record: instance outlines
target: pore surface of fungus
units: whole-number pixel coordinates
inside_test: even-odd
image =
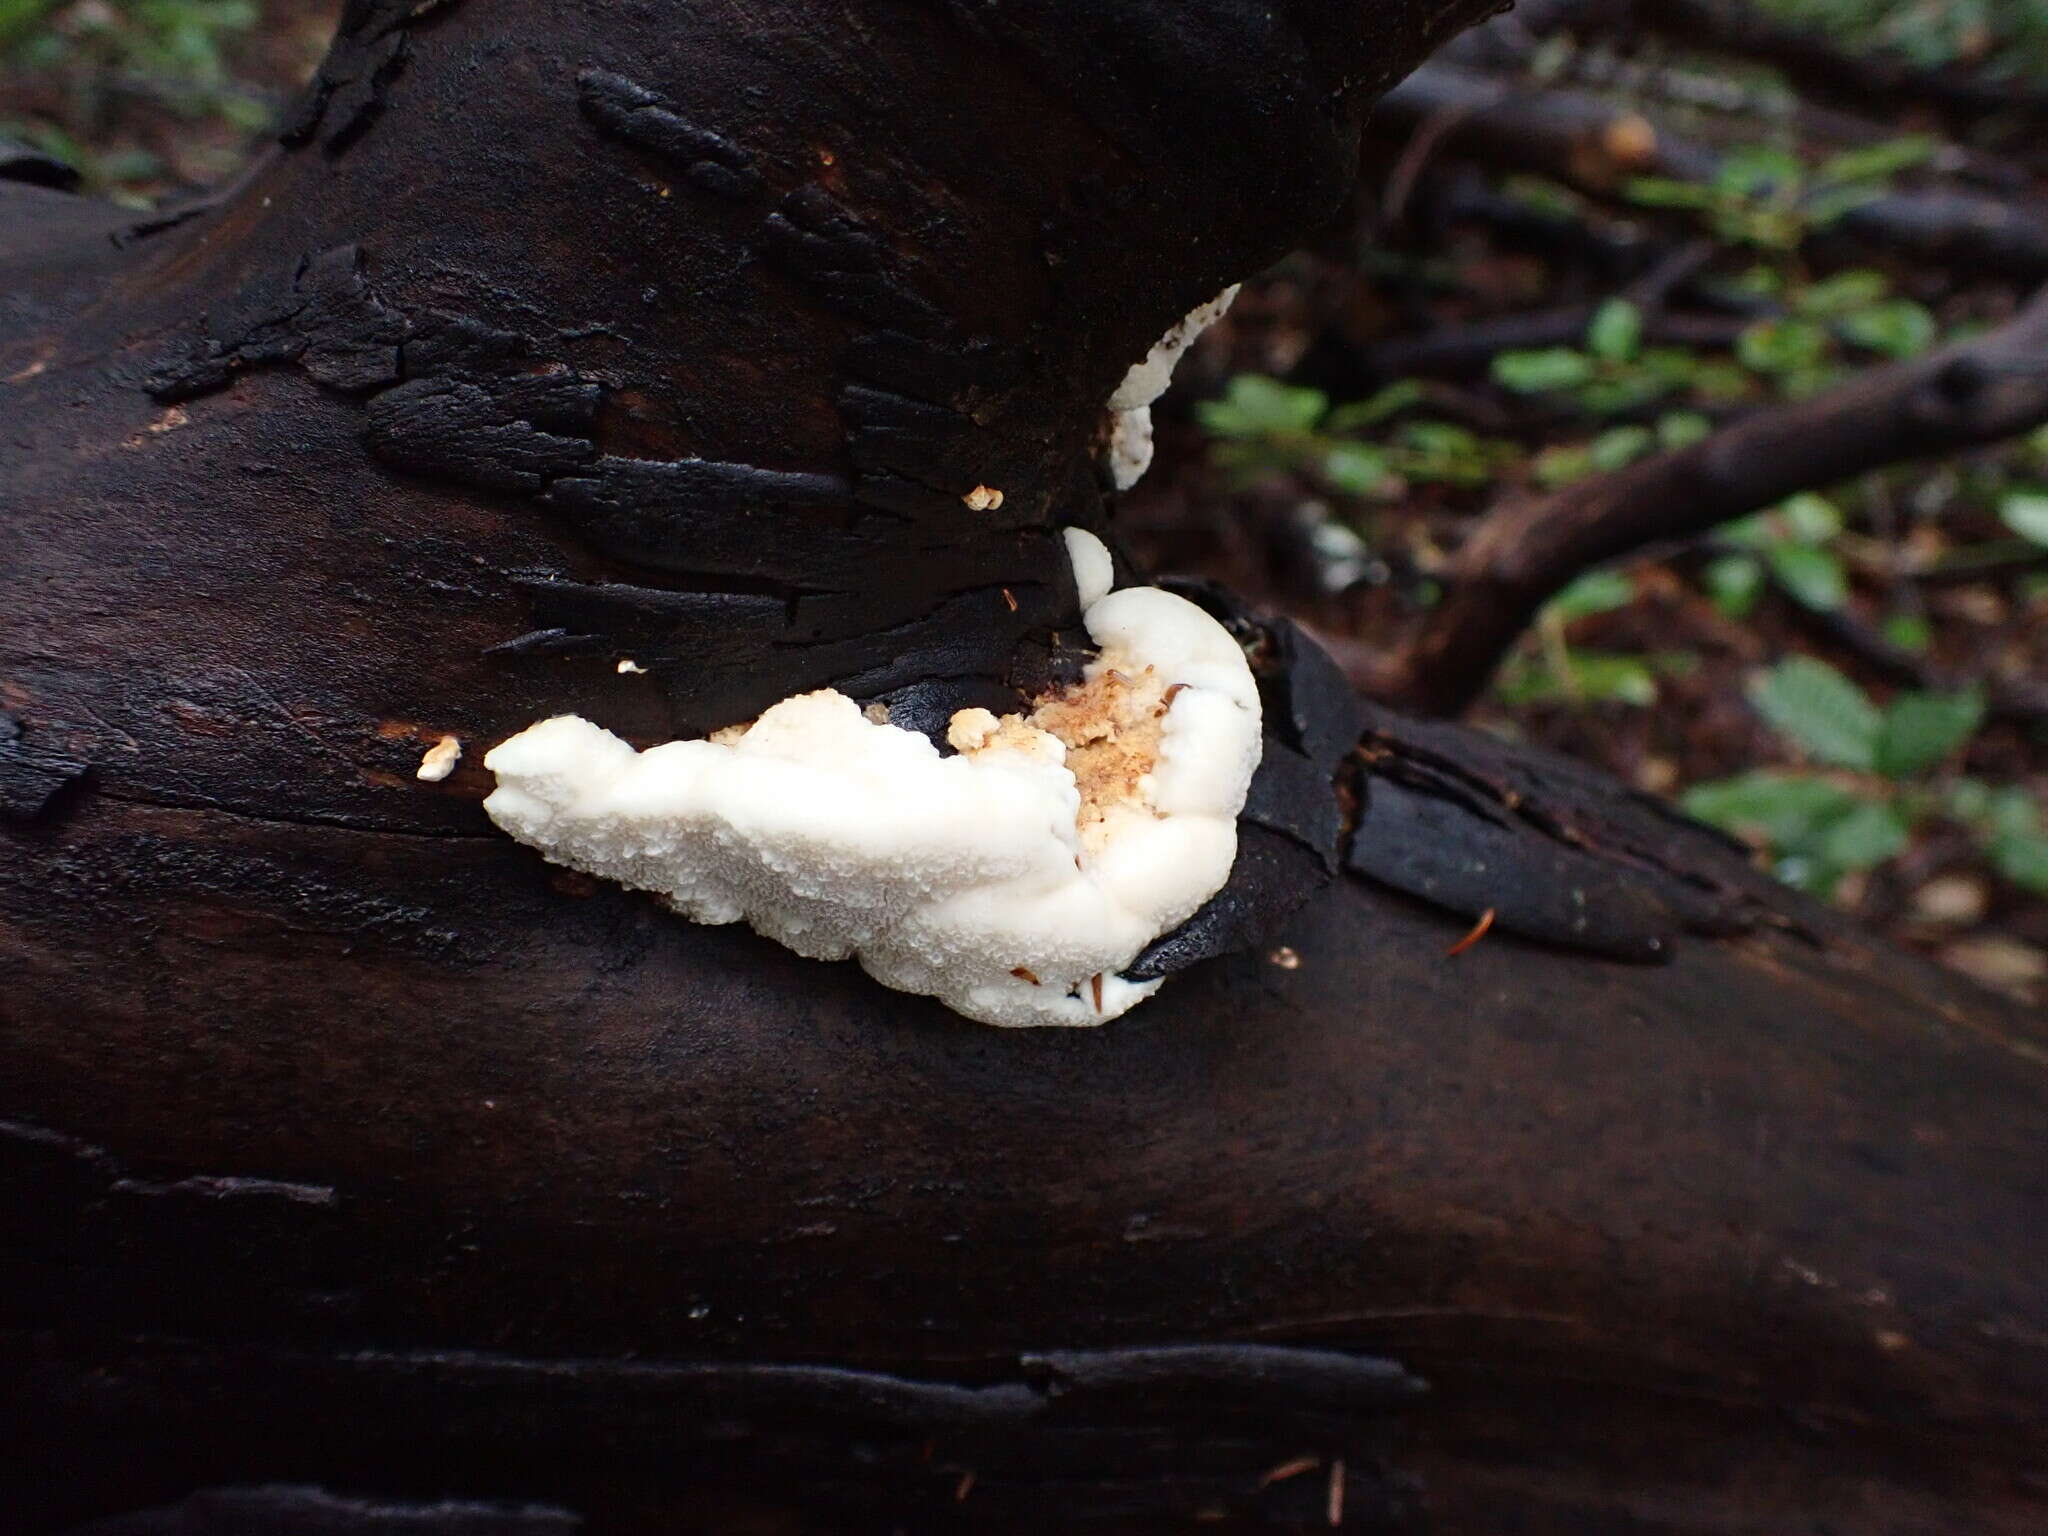
[[[503,742],[484,759],[499,781],[484,807],[497,825],[556,862],[657,894],[699,923],[749,922],[756,931],[814,959],[856,957],[873,978],[895,989],[934,996],[962,1015],[996,1025],[1091,1025],[1119,1015],[1160,987],[1119,975],[1150,942],[1183,922],[1226,882],[1236,853],[1236,821],[1260,755],[1260,703],[1247,659],[1227,630],[1184,598],[1147,586],[1110,592],[1110,558],[1094,536],[1072,529],[1066,534],[1095,656],[1078,684],[1041,699],[1028,715],[962,709],[949,722],[950,758],[925,736],[874,718],[849,697],[828,689],[783,699],[750,724],[641,751],[579,716],[555,716]]]

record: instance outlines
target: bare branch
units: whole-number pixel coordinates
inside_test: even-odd
[[[1636,175],[1711,183],[1721,162],[1718,149],[1596,92],[1556,87],[1524,92],[1504,91],[1499,75],[1434,62],[1416,71],[1385,97],[1368,126],[1381,139],[1404,143],[1426,127],[1432,128],[1432,153],[1458,155],[1551,177],[1594,197],[1613,197]],[[1857,240],[1922,259],[1959,264],[2032,282],[2048,278],[2048,209],[2039,198],[1948,188],[1906,188],[1887,191],[1855,207],[1817,234],[1846,233]]]
[[[2048,418],[2048,294],[2044,291],[2001,327],[1910,363],[1875,369],[1819,396],[1748,417],[1695,444],[1537,499],[1504,505],[1481,520],[1446,572],[1447,595],[1391,664],[1360,680],[1374,696],[1428,713],[1459,714],[1480,694],[1503,655],[1548,599],[1584,571],[1657,545],[1687,539],[1805,489],[1823,486],[1900,461],[1956,451],[2009,437]]]

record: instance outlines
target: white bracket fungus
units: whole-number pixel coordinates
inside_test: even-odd
[[[1065,535],[1096,656],[1080,683],[1041,700],[1027,716],[963,709],[950,720],[948,758],[924,735],[887,724],[833,689],[783,699],[749,725],[641,750],[576,715],[544,720],[499,745],[484,759],[499,781],[484,807],[498,825],[554,862],[662,895],[681,914],[705,924],[740,921],[809,958],[856,958],[878,982],[937,998],[964,1016],[997,1025],[1090,1025],[1118,1016],[1158,989],[1159,981],[1129,982],[1118,973],[1155,939],[1187,919],[1226,882],[1236,854],[1236,821],[1260,755],[1260,702],[1246,656],[1226,630],[1195,605],[1154,587],[1111,592],[1110,556],[1093,535],[1070,529]]]
[[[1213,299],[1195,309],[1169,329],[1142,360],[1131,367],[1106,404],[1111,420],[1107,457],[1113,482],[1118,490],[1130,489],[1149,467],[1155,450],[1150,407],[1165,391],[1180,358],[1196,339],[1227,311],[1239,291],[1235,283]]]

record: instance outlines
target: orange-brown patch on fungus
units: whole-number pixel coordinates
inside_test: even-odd
[[[1081,799],[1077,825],[1085,846],[1095,848],[1106,835],[1105,820],[1114,808],[1142,805],[1141,780],[1157,768],[1166,706],[1166,689],[1156,670],[1148,666],[1135,676],[1115,668],[1104,669],[1085,683],[1039,702],[1030,717],[1032,725],[1051,733],[1066,746],[1066,766],[1073,773]]]

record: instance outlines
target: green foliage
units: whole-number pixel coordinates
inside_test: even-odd
[[[1518,657],[1504,670],[1496,691],[1502,701],[1512,706],[1557,703],[1590,705],[1607,704],[1646,707],[1656,704],[1659,694],[1657,676],[1660,669],[1681,667],[1689,658],[1650,658],[1574,648],[1564,653],[1561,666],[1550,657]]]
[[[1561,622],[1567,622],[1627,606],[1634,599],[1634,586],[1627,575],[1618,570],[1600,569],[1582,574],[1549,602],[1546,612]]]
[[[1780,878],[1820,894],[1831,892],[1844,875],[1874,868],[1904,850],[1918,824],[1942,815],[1970,829],[1995,869],[2026,889],[2048,892],[2048,844],[2039,809],[2023,791],[1941,776],[1973,740],[1985,715],[1980,691],[1900,693],[1881,709],[1851,680],[1819,660],[1796,655],[1761,674],[1752,683],[1750,699],[1764,719],[1815,763],[1840,772],[1762,770],[1694,786],[1681,800],[1688,813],[1768,847]]]
[[[1494,357],[1491,370],[1495,381],[1518,393],[1530,394],[1567,390],[1590,382],[1597,374],[1597,361],[1592,356],[1572,349],[1559,347],[1534,350],[1506,351]]]
[[[1761,7],[1792,23],[1841,41],[1856,51],[1889,51],[1925,68],[1962,62],[1993,71],[2037,78],[2048,71],[2048,7],[2039,0],[1920,0],[1913,4],[1895,0],[1757,0]]]
[[[1980,690],[1968,689],[1953,693],[1903,693],[1893,700],[1884,713],[1873,756],[1873,765],[1879,773],[1894,779],[1914,778],[1932,770],[1969,742],[1984,720],[1984,700]]]
[[[1786,253],[1800,245],[1811,234],[1885,191],[1892,177],[1926,163],[1939,147],[1936,141],[1923,135],[1911,135],[1844,152],[1810,166],[1786,148],[1773,144],[1743,145],[1727,150],[1711,182],[1689,182],[1666,177],[1636,177],[1624,185],[1624,195],[1640,207],[1695,214],[1719,240],[1768,253]]]
[[[1840,608],[1848,596],[1847,574],[1841,560],[1830,550],[1809,544],[1785,542],[1772,545],[1763,552],[1772,576],[1789,596],[1807,608],[1825,612]]]
[[[1212,437],[1240,440],[1290,436],[1310,433],[1328,410],[1328,397],[1319,390],[1290,386],[1266,376],[1243,374],[1230,379],[1223,399],[1200,402],[1196,408],[1197,418]]]
[[[143,97],[189,125],[216,124],[233,136],[250,135],[270,123],[272,104],[236,80],[231,50],[263,17],[254,0],[107,0],[67,5],[48,0],[0,0],[0,66],[63,82],[64,118],[0,121],[0,132],[31,144],[78,169],[88,190],[117,194],[158,180],[168,173],[157,156],[131,145],[105,142],[102,120],[119,97]]]
[[[1829,545],[1841,532],[1845,521],[1839,508],[1826,497],[1810,492],[1794,495],[1775,509],[1730,523],[1720,532],[1719,541],[1746,553],[1727,556],[1710,564],[1703,575],[1707,590],[1722,615],[1738,620],[1750,613],[1763,589],[1766,574],[1797,602],[1821,612],[1839,608],[1848,596],[1846,567]]]
[[[1633,412],[1671,393],[1709,383],[1708,365],[1688,349],[1643,346],[1643,317],[1636,305],[1618,297],[1603,302],[1589,322],[1583,348],[1558,347],[1504,351],[1493,359],[1490,371],[1495,382],[1519,395],[1564,394],[1589,415],[1600,417]],[[1737,383],[1737,393],[1747,389],[1746,381]]]
[[[2002,497],[1999,510],[2002,523],[2015,534],[2033,543],[2048,547],[2048,489],[2012,490]]]
[[[1919,653],[1928,649],[1932,639],[1932,626],[1923,614],[1899,612],[1888,615],[1882,625],[1882,633],[1890,643],[1908,652]]]
[[[1267,377],[1247,374],[1231,378],[1222,398],[1196,404],[1196,418],[1215,443],[1215,459],[1242,481],[1279,471],[1309,474],[1340,494],[1370,499],[1397,497],[1409,484],[1420,483],[1472,488],[1488,485],[1521,456],[1512,443],[1482,438],[1459,424],[1408,415],[1427,400],[1421,384],[1401,381],[1362,401],[1332,407],[1323,391],[1289,385]],[[1377,440],[1368,442],[1353,434],[1376,432]]]
[[[1863,770],[1873,769],[1883,717],[1861,689],[1837,670],[1813,658],[1795,655],[1754,679],[1749,690],[1750,701],[1766,721],[1811,757],[1834,766]]]
[[[1642,315],[1637,306],[1625,299],[1617,297],[1605,301],[1596,312],[1588,328],[1586,339],[1587,348],[1594,358],[1611,363],[1627,362],[1635,357],[1641,348],[1643,329]]]

